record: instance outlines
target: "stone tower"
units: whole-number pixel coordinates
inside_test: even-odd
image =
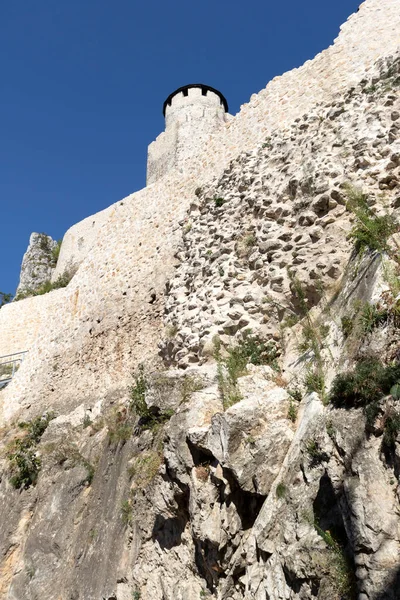
[[[173,168],[177,168],[183,172],[187,161],[196,154],[204,149],[204,145],[212,134],[221,129],[229,117],[228,112],[228,105],[225,98],[218,90],[203,84],[190,84],[179,88],[169,95],[163,106],[163,112],[165,119],[165,129],[148,148],[147,175],[147,185],[153,183],[162,177]]]

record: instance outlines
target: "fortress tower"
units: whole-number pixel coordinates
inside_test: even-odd
[[[163,112],[165,119],[165,129],[148,148],[147,175],[147,185],[154,183],[173,168],[179,169],[183,172],[186,161],[199,152],[212,134],[221,129],[229,117],[228,112],[228,105],[225,98],[218,90],[203,84],[189,84],[176,90],[168,96],[163,105]]]

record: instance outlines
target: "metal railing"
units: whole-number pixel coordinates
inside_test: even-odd
[[[0,356],[0,389],[1,389],[11,382],[15,374],[19,368],[25,357],[28,351],[24,351],[4,356]]]

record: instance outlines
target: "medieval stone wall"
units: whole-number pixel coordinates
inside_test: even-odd
[[[35,398],[45,407],[68,402],[72,406],[86,398],[90,387],[92,398],[97,400],[113,389],[124,390],[134,368],[142,360],[155,359],[162,329],[165,287],[174,270],[176,252],[181,236],[180,224],[194,198],[194,190],[212,177],[217,177],[232,158],[265,140],[274,128],[288,129],[291,121],[303,114],[314,105],[330,99],[346,87],[361,79],[378,57],[393,53],[397,46],[400,21],[399,0],[367,0],[344,26],[335,44],[302,67],[273,80],[260,94],[253,96],[237,116],[224,126],[224,130],[215,137],[210,136],[204,152],[183,162],[162,179],[72,228],[66,235],[56,276],[72,262],[76,265],[81,262],[78,272],[53,307],[51,301],[45,319],[30,329],[37,332],[35,341],[30,347],[31,352],[13,383],[3,393],[5,412],[8,416]],[[9,352],[21,350],[21,339],[14,333],[19,327],[18,304],[15,309],[3,308],[0,314],[8,312],[7,326],[0,329],[2,344]],[[48,300],[34,297],[29,303],[44,305]],[[42,383],[31,388],[32,375]],[[61,368],[58,358],[61,354],[63,359]],[[57,397],[52,393],[57,387]]]

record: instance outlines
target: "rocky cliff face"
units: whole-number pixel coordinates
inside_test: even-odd
[[[51,237],[43,233],[31,233],[28,247],[24,255],[21,268],[20,279],[16,293],[17,298],[28,295],[40,288],[43,284],[50,281],[56,266],[57,260],[56,250],[59,245]]]
[[[67,353],[59,353],[65,328],[56,332],[45,350],[38,344],[33,348],[41,357],[39,371],[23,367],[4,397],[5,407],[14,418],[2,419],[0,471],[0,596],[8,599],[75,600],[198,600],[202,598],[225,600],[396,600],[400,584],[400,439],[399,298],[400,59],[391,55],[372,67],[369,75],[335,101],[317,106],[286,127],[270,131],[262,143],[233,160],[217,178],[199,185],[186,213],[182,209],[169,241],[177,250],[164,292],[159,294],[164,240],[156,238],[157,264],[134,290],[127,285],[105,299],[95,324],[88,324],[78,298],[84,288],[74,288],[67,301],[81,318]],[[129,343],[137,365],[128,385],[114,383],[121,376],[119,357],[129,360]],[[123,218],[119,239],[128,231],[126,206],[120,208]],[[125,307],[114,326],[110,306]],[[159,341],[158,361],[145,349]],[[108,277],[116,247],[99,277]],[[99,365],[108,376],[99,387]],[[78,363],[83,379],[72,379]],[[86,371],[93,377],[93,385],[87,387]],[[57,291],[57,307],[65,298]],[[147,274],[145,258],[139,267]]]

